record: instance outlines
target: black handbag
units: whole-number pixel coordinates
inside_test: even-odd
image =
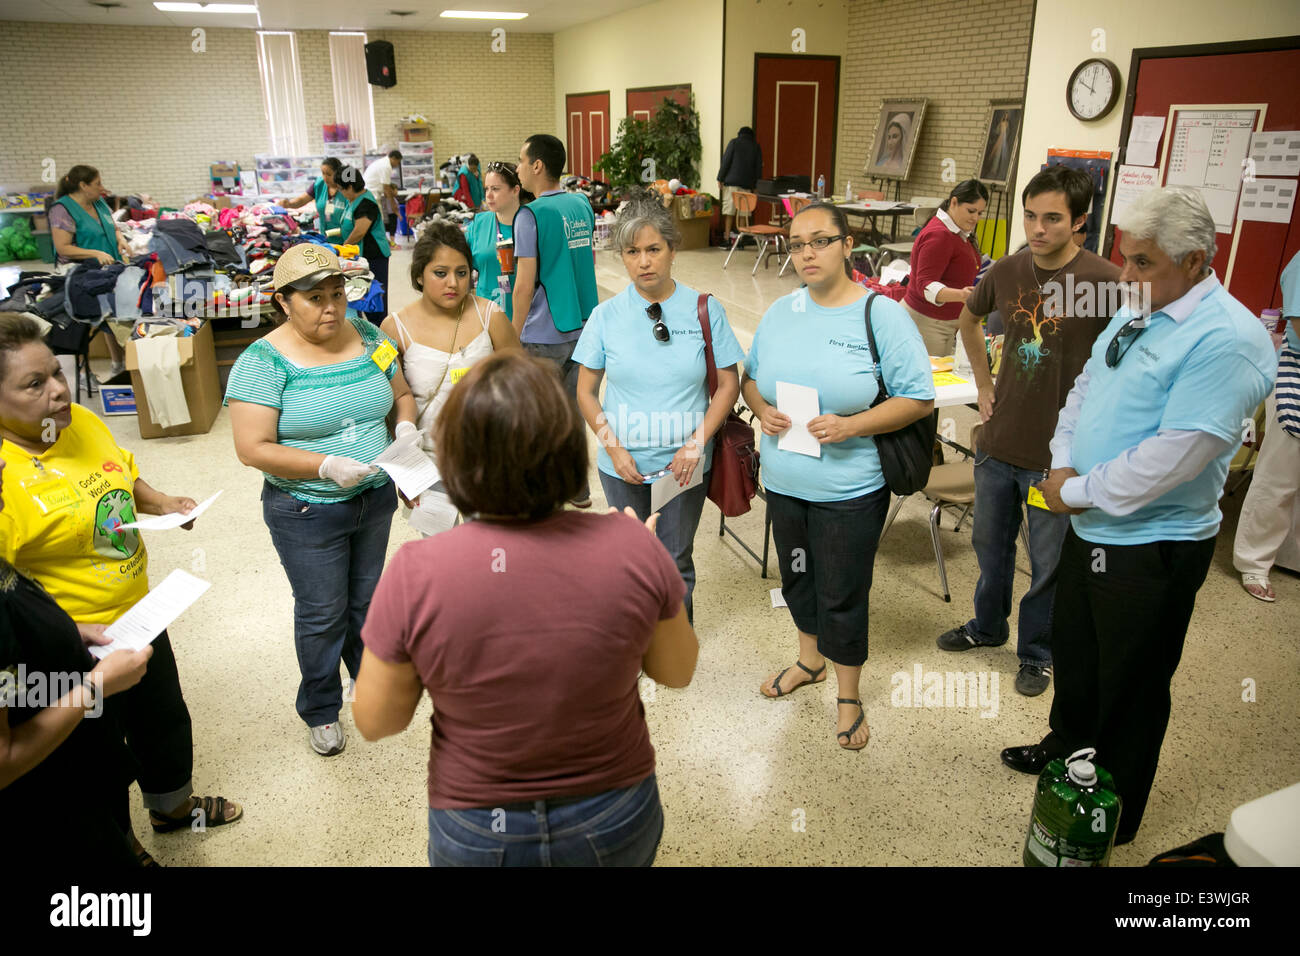
[[[885,481],[891,492],[896,495],[907,496],[922,490],[928,481],[933,461],[933,452],[936,434],[936,415],[929,414],[893,432],[879,433],[872,436],[876,444]],[[878,386],[878,393],[870,408],[875,407],[889,398],[882,375],[880,361],[871,322],[871,305],[877,293],[871,293],[867,298],[865,310],[867,336]]]

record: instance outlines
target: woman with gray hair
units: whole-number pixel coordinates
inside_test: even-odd
[[[745,357],[717,300],[673,280],[672,267],[681,238],[672,217],[656,196],[644,192],[631,199],[618,214],[612,238],[632,282],[619,294],[595,307],[572,356],[579,365],[578,405],[598,441],[598,472],[609,505],[622,509],[630,506],[643,522],[651,512],[651,484],[670,475],[684,490],[661,509],[656,535],[674,559],[686,585],[687,616],[693,621],[693,541],[704,503],[712,457],[711,440],[739,396],[739,364]],[[704,328],[706,320],[719,380],[715,394],[708,395]],[[608,377],[603,407],[599,398],[600,384]],[[702,481],[688,489],[698,468]]]

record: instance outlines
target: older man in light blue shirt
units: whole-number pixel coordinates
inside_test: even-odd
[[[1040,744],[1003,750],[1003,761],[1016,769],[1036,774],[1051,758],[1095,746],[1097,762],[1111,772],[1124,803],[1116,843],[1132,841],[1144,814],[1170,712],[1170,683],[1179,661],[1196,594],[1208,572],[1221,519],[1218,503],[1230,461],[1259,402],[1271,389],[1278,365],[1269,338],[1257,318],[1223,288],[1210,268],[1216,251],[1214,220],[1198,191],[1169,186],[1143,194],[1121,222],[1122,281],[1129,284],[1130,300],[1099,338],[1061,413],[1051,445],[1053,470],[1039,487],[1052,511],[1074,516],[1062,550],[1053,617],[1054,698],[1048,735]]]

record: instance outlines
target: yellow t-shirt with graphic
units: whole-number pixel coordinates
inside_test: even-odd
[[[0,442],[0,453],[6,464],[3,474],[3,510],[0,514],[0,557],[39,582],[75,621],[110,624],[148,593],[146,549],[137,529],[119,530],[120,525],[137,521],[132,488],[139,474],[133,455],[119,447],[107,426],[90,411],[74,403],[70,424],[46,452],[36,457],[8,441]]]

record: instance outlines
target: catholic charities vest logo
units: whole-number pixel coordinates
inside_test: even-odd
[[[569,249],[590,247],[592,243],[592,226],[585,218],[570,219],[568,215],[562,215],[562,221]]]
[[[81,893],[78,886],[74,885],[69,893],[58,893],[51,897],[50,925],[54,927],[131,927],[134,936],[148,936],[151,931],[151,893]]]

